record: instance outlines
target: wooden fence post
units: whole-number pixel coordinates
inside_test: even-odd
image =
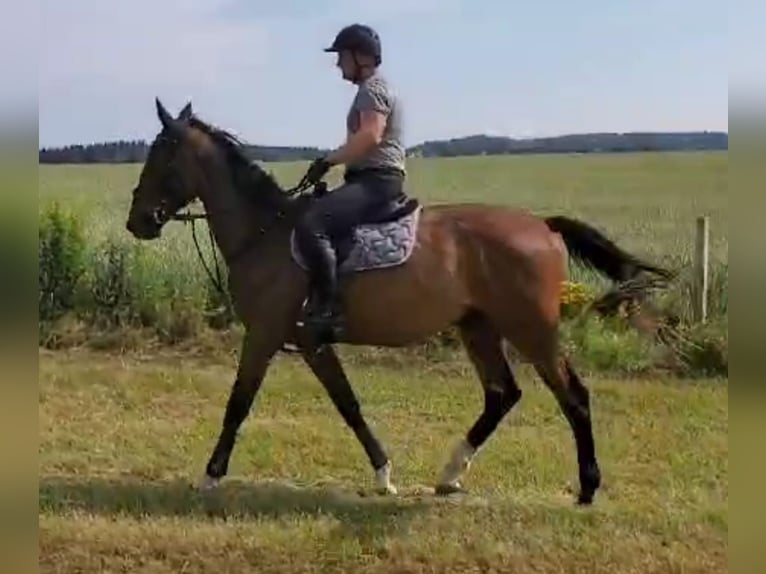
[[[696,227],[696,242],[694,265],[694,286],[693,307],[696,320],[703,323],[707,320],[709,282],[709,216],[702,216],[697,218]]]

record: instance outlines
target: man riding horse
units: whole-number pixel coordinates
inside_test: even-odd
[[[356,225],[374,220],[391,202],[404,198],[405,162],[406,152],[402,140],[402,115],[401,104],[388,82],[379,72],[382,56],[380,37],[372,28],[359,24],[353,24],[342,29],[326,52],[337,52],[337,64],[344,79],[358,86],[357,92],[351,104],[346,120],[347,136],[346,143],[334,151],[312,162],[304,179],[314,185],[335,165],[345,164],[344,184],[329,193],[315,199],[296,227],[296,239],[310,269],[314,296],[305,318],[307,326],[318,331],[338,331],[342,324],[337,286],[337,261],[333,241],[348,232]]]

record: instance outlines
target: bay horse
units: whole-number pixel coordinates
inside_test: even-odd
[[[522,395],[503,351],[505,340],[532,365],[553,394],[573,432],[577,453],[580,489],[577,503],[591,504],[601,481],[592,431],[589,392],[559,346],[560,297],[570,255],[591,266],[618,284],[642,273],[669,276],[669,272],[626,253],[590,225],[564,216],[541,218],[522,210],[482,204],[452,204],[421,207],[410,255],[398,265],[343,274],[341,278],[346,329],[343,344],[400,347],[416,343],[444,329],[455,326],[484,391],[484,409],[454,449],[436,482],[437,495],[464,490],[460,480],[478,451]],[[336,408],[365,451],[374,472],[377,492],[395,494],[389,457],[363,416],[359,403],[332,344],[319,344],[299,329],[303,304],[310,293],[309,279],[291,250],[292,227],[312,199],[311,194],[288,194],[273,177],[246,156],[243,144],[234,136],[197,118],[189,102],[174,119],[157,98],[155,102],[161,129],[153,141],[134,190],[126,226],[131,235],[146,241],[160,237],[163,226],[194,200],[202,202],[212,235],[228,269],[228,288],[235,312],[245,329],[236,376],[226,406],[220,434],[206,466],[200,489],[213,488],[226,474],[239,427],[248,414],[272,358],[287,344],[293,344],[326,391]]]

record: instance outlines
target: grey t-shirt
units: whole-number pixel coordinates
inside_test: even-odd
[[[367,157],[346,167],[351,170],[380,167],[395,168],[405,172],[405,165],[406,151],[402,141],[402,114],[401,105],[399,100],[384,77],[376,73],[369,78],[360,83],[357,93],[350,107],[347,119],[347,130],[350,135],[358,130],[360,121],[359,112],[363,110],[375,110],[387,115],[386,125],[381,143],[373,149]]]

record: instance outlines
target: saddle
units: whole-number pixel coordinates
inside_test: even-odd
[[[351,228],[349,232],[340,237],[334,237],[333,242],[336,252],[339,275],[360,271],[385,268],[400,265],[408,260],[415,246],[419,218],[423,207],[417,199],[405,197],[389,203],[372,219]],[[291,253],[294,260],[304,269],[309,269],[297,243],[294,230],[291,236]]]

